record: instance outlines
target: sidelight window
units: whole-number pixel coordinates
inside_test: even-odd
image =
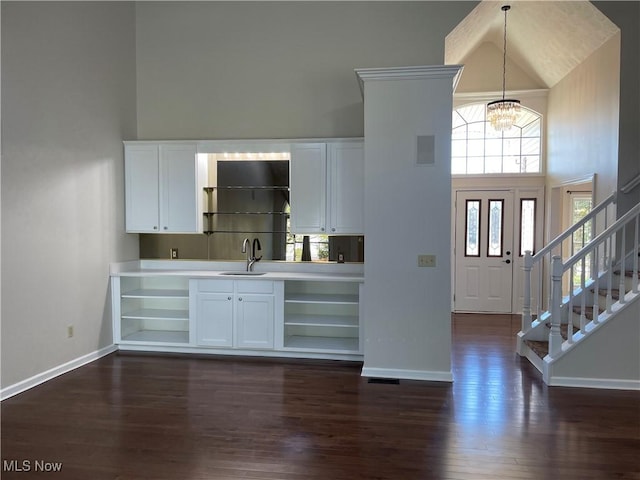
[[[480,236],[480,210],[481,200],[466,200],[466,211],[465,234],[465,256],[472,257],[480,257],[480,246],[479,242]]]
[[[503,243],[504,200],[489,200],[489,215],[488,240],[487,244],[488,246],[487,257],[500,257],[504,254],[502,253]]]
[[[536,225],[535,221],[536,211],[536,199],[521,199],[520,204],[520,256],[524,256],[526,251],[531,251],[532,254],[535,254],[535,235]]]

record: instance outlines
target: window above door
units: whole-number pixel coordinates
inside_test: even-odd
[[[541,173],[541,135],[542,115],[529,108],[522,106],[519,119],[511,129],[501,132],[494,130],[486,119],[486,103],[474,103],[461,106],[453,110],[452,123],[452,175],[503,174],[532,174]]]

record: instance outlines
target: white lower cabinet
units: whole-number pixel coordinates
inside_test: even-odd
[[[191,280],[191,287],[195,300],[196,345],[203,346],[241,348],[252,349],[274,349],[274,323],[275,319],[274,282],[268,281],[234,280]]]
[[[186,353],[192,351],[202,353],[209,349],[221,354],[226,349],[231,353],[258,355],[263,351],[264,355],[343,359],[362,358],[362,324],[359,311],[362,283],[357,281],[228,279],[224,278],[190,278],[186,276],[160,274],[148,276],[132,275],[115,276],[111,278],[113,317],[114,341],[122,350],[179,352]]]
[[[196,341],[198,345],[221,347],[233,347],[233,295],[224,293],[197,293],[196,326]]]

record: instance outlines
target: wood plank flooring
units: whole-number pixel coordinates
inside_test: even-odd
[[[513,352],[520,317],[503,316],[455,315],[453,326],[453,384],[403,381],[398,384],[369,383],[359,376],[361,365],[353,363],[248,359],[139,356],[113,354],[1,403],[3,479],[28,479],[35,478],[96,480],[171,479],[269,479],[273,480],[436,479],[640,479],[640,392],[547,388],[534,368]],[[36,462],[62,462],[61,472],[36,472]],[[29,471],[16,472],[15,465],[30,467]]]

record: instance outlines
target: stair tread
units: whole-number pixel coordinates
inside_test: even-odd
[[[611,293],[612,299],[617,300],[619,300],[620,296],[620,290],[616,288],[617,289],[611,289]],[[599,295],[605,297],[607,296],[608,290],[605,288],[601,288],[597,291]]]
[[[625,270],[624,274],[626,277],[633,278],[633,270]],[[615,275],[620,275],[620,270],[613,271]],[[640,271],[638,271],[636,275],[640,280]]]
[[[586,306],[585,305],[584,310],[585,317],[589,319],[589,320],[593,320],[594,312],[594,307],[592,306]],[[582,312],[582,307],[578,305],[579,306],[573,306],[573,312],[577,314],[581,314]],[[604,311],[605,310],[599,307],[598,308],[598,315]]]
[[[525,340],[525,343],[538,357],[543,358],[548,354],[549,348],[549,343],[546,341],[541,341]]]

